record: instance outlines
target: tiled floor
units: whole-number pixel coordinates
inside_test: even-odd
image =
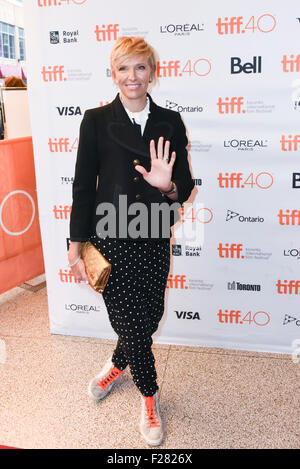
[[[114,341],[53,335],[49,333],[46,287],[39,288],[35,285],[33,289],[19,288],[0,296],[0,380],[0,444],[22,448],[99,448],[120,449],[147,448],[138,431],[140,408],[140,397],[128,370],[111,394],[98,404],[91,402],[87,396],[87,384],[114,350]],[[299,391],[298,387],[300,364],[295,364],[288,355],[269,354],[206,348],[155,344],[153,348],[156,358],[161,410],[167,429],[167,436],[161,448],[299,448]]]

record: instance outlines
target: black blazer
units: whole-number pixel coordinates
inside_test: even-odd
[[[117,216],[119,212],[119,195],[126,195],[128,208],[134,202],[142,202],[150,209],[152,204],[166,202],[170,205],[174,202],[144,180],[142,175],[135,170],[135,164],[141,164],[148,172],[151,166],[150,149],[149,151],[150,140],[154,138],[156,145],[160,136],[170,140],[170,153],[176,150],[176,158],[173,169],[172,180],[176,183],[178,191],[178,201],[180,205],[188,199],[194,186],[188,164],[186,147],[188,143],[185,128],[179,113],[161,107],[155,104],[149,95],[150,105],[150,114],[147,121],[143,136],[138,133],[117,95],[113,102],[102,107],[87,110],[81,123],[79,143],[73,186],[73,202],[70,223],[70,241],[85,241],[97,233],[97,223],[104,215],[97,215],[96,210],[99,203],[108,202],[114,205]],[[121,239],[130,239],[129,235],[119,234],[117,225],[117,232],[115,237]],[[174,219],[170,221],[170,226],[175,223]],[[151,222],[149,217],[149,234]]]

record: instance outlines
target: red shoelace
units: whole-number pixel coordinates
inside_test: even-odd
[[[119,370],[117,367],[113,367],[110,371],[108,375],[96,384],[99,386],[104,390],[105,390],[108,385],[115,380],[115,379],[123,374],[123,371]]]
[[[145,401],[146,409],[147,413],[148,425],[149,428],[154,427],[160,427],[160,423],[159,422],[158,417],[156,414],[155,408],[155,404],[154,397],[152,396],[148,397],[144,397]]]

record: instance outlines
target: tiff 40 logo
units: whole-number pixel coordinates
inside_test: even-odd
[[[244,175],[243,173],[229,173],[219,173],[217,179],[219,188],[225,189],[230,188],[228,189],[235,188],[242,189],[246,187],[249,188],[269,189],[273,184],[274,180],[272,174],[265,172],[261,172],[256,175],[253,172],[248,175]]]
[[[38,7],[48,7],[66,5],[70,5],[74,4],[76,5],[80,5],[84,4],[87,0],[37,0],[37,3]]]
[[[202,203],[197,203],[195,206],[191,203],[185,203],[183,207],[179,208],[178,212],[179,218],[178,222],[175,226],[175,234],[176,240],[183,239],[193,242],[198,243],[202,243],[204,239],[204,226],[212,221],[213,217],[213,213],[211,209],[204,207]]]
[[[244,324],[260,326],[266,326],[270,321],[270,316],[267,312],[263,311],[258,311],[254,313],[254,314],[250,311],[245,314],[240,310],[230,310],[224,309],[226,310],[219,309],[217,314],[219,322],[223,324],[238,324],[242,325]]]
[[[180,60],[171,60],[167,61],[165,60],[161,61],[157,61],[157,77],[160,78],[171,77],[196,76],[200,77],[208,75],[211,71],[211,64],[209,60],[205,58],[200,58],[193,61],[191,59],[187,59],[183,64]]]
[[[216,24],[217,28],[218,35],[239,34],[243,34],[250,31],[253,33],[257,31],[264,33],[268,33],[272,32],[275,28],[276,24],[276,20],[274,16],[270,14],[264,14],[257,18],[251,16],[249,20],[248,20],[241,16],[237,17],[230,17],[219,18]]]
[[[211,209],[201,206],[203,205],[197,204],[195,208],[192,204],[185,204],[184,206],[179,209],[180,221],[182,223],[188,222],[195,223],[202,223],[206,224],[211,222],[213,218],[213,214],[211,210]]]

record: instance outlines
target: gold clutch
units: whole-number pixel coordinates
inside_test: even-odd
[[[103,293],[109,277],[111,270],[111,265],[92,243],[88,241],[81,244],[81,256],[85,266],[85,268],[90,286],[99,293]]]

